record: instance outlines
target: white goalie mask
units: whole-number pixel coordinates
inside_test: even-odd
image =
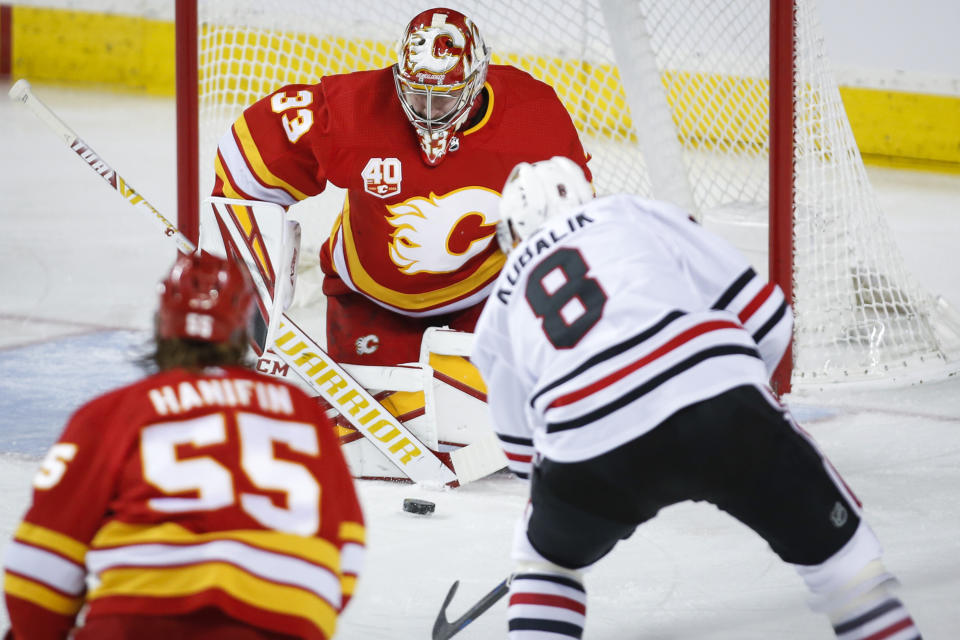
[[[500,220],[497,224],[497,240],[502,251],[507,254],[522,241],[531,235],[549,219],[555,216],[564,215],[594,197],[594,189],[579,166],[567,157],[557,156],[534,163],[520,163],[512,170],[504,186],[500,202]]]
[[[393,68],[396,89],[405,114],[417,132],[424,161],[433,167],[445,157],[454,134],[468,118],[484,87],[490,54],[475,24],[467,16],[449,9],[437,8],[422,12],[412,19],[398,45],[398,62]]]

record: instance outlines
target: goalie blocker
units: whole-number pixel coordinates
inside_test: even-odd
[[[419,361],[395,367],[341,365],[361,386],[370,392],[418,441],[454,470],[461,485],[504,468],[508,464],[489,423],[486,407],[486,389],[476,368],[466,358],[472,345],[472,334],[430,327],[422,339]],[[250,273],[256,287],[258,302],[253,333],[259,371],[287,378],[309,390],[296,376],[290,376],[289,365],[277,356],[276,349],[285,349],[288,355],[295,355],[300,328],[280,320],[293,301],[301,232],[297,221],[287,220],[282,206],[270,203],[213,197],[205,199],[200,222],[200,250],[239,258]],[[354,477],[405,480],[409,479],[379,448],[339,414],[333,417],[339,429],[343,451]]]

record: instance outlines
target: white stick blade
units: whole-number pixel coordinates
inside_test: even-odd
[[[13,84],[8,93],[12,100],[20,102],[26,102],[31,91],[30,83],[25,79],[21,79]]]

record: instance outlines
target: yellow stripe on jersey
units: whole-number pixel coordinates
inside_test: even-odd
[[[330,255],[333,256],[335,247],[335,240],[342,223],[343,212],[349,208],[349,192],[344,193],[344,202],[341,208],[341,212],[336,216],[327,240]],[[331,259],[331,265],[335,273],[336,271],[336,267],[335,262]]]
[[[481,129],[489,120],[494,110],[494,92],[492,87],[489,82],[485,82],[484,87],[487,90],[488,100],[487,108],[481,120],[477,124],[463,132],[464,137],[473,133]]]
[[[324,599],[303,589],[266,581],[243,570],[225,563],[216,562],[195,566],[160,568],[146,567],[110,569],[101,573],[101,584],[88,595],[88,599],[92,604],[98,599],[111,596],[182,598],[214,589],[225,592],[234,598],[252,607],[290,616],[307,619],[324,632],[326,638],[332,637],[335,630],[337,611]]]
[[[375,281],[363,267],[359,258],[353,238],[349,205],[345,204],[342,214],[342,234],[344,255],[351,280],[361,291],[374,298],[400,309],[419,311],[452,302],[480,289],[500,272],[507,258],[502,252],[497,251],[488,256],[481,266],[468,277],[449,286],[427,292],[409,294],[391,289]]]
[[[275,531],[239,530],[212,532],[200,534],[192,532],[181,526],[170,522],[154,525],[139,525],[112,521],[99,530],[91,544],[92,549],[151,543],[165,544],[198,544],[220,540],[229,540],[242,542],[263,550],[299,557],[335,571],[339,569],[339,552],[336,546],[326,540],[318,538],[307,538],[302,536]]]
[[[240,148],[254,173],[261,182],[269,186],[282,189],[299,201],[309,196],[275,175],[268,169],[255,143],[245,120],[245,116],[241,115],[233,126],[233,130],[237,137]]]
[[[342,522],[339,528],[339,535],[342,540],[361,544],[365,544],[365,528],[362,524],[355,522]]]
[[[22,522],[14,534],[16,540],[51,551],[57,554],[68,558],[79,564],[83,564],[88,547],[81,542],[64,534],[27,522]]]
[[[7,595],[17,597],[30,602],[50,611],[63,615],[75,615],[81,608],[84,602],[84,598],[71,598],[55,591],[35,581],[5,572],[4,583],[4,590]]]
[[[245,196],[237,191],[229,178],[218,154],[215,160],[215,171],[216,175],[222,182],[222,189],[224,197],[238,199],[245,199]]]
[[[341,582],[343,595],[347,597],[352,597],[356,590],[357,577],[350,575],[342,575]]]

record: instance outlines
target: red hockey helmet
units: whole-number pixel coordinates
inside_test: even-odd
[[[452,135],[465,122],[484,86],[490,55],[477,27],[470,18],[452,9],[434,8],[423,12],[414,17],[408,25],[398,45],[398,61],[393,68],[395,82],[400,101],[405,113],[417,132],[425,161],[430,165],[437,165],[446,154]]]
[[[188,255],[179,254],[169,274],[160,287],[160,302],[157,314],[157,333],[160,338],[182,338],[210,342],[224,342],[230,340],[237,332],[248,328],[253,310],[254,291],[249,275],[233,259],[224,259],[209,253],[200,254],[196,253]]]

